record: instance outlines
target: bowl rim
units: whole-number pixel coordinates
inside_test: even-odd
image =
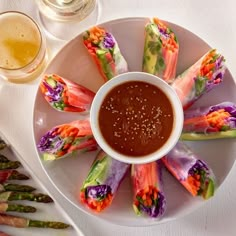
[[[95,96],[92,103],[90,113],[90,119],[91,127],[94,137],[101,149],[113,158],[120,161],[131,164],[143,164],[151,162],[160,159],[164,156],[175,146],[178,141],[182,131],[183,123],[183,111],[182,104],[177,94],[173,88],[166,82],[162,79],[154,75],[144,72],[127,72],[118,75],[114,77],[110,80],[105,83],[100,87]],[[117,86],[130,81],[137,81],[146,82],[155,86],[162,90],[168,98],[171,103],[174,115],[174,120],[173,127],[171,133],[169,137],[162,147],[155,151],[149,154],[142,156],[135,157],[133,156],[128,156],[120,153],[115,150],[108,145],[100,131],[98,119],[99,110],[102,103],[107,94],[114,88]]]

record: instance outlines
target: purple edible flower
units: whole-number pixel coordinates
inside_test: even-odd
[[[88,186],[86,189],[86,193],[85,193],[88,198],[96,199],[101,200],[105,198],[106,198],[106,197],[110,192],[111,194],[111,187],[107,185],[98,185],[96,186]]]
[[[159,216],[163,215],[165,211],[166,205],[166,200],[164,196],[160,191],[158,194],[158,198],[155,204],[150,207],[144,206],[141,202],[140,206],[140,210],[146,213],[148,214],[146,215],[152,216],[150,217],[157,218]]]
[[[56,86],[52,88],[47,82],[43,81],[44,86],[49,90],[44,94],[47,96],[51,99],[51,102],[57,102],[61,100],[61,95],[64,89],[62,85],[59,83],[58,82]]]
[[[45,152],[53,153],[59,150],[62,146],[64,141],[57,135],[55,134],[57,129],[58,128],[56,128],[49,131],[43,136],[41,138],[38,145],[37,146],[39,150],[39,151],[43,152],[47,151]]]
[[[197,172],[198,173],[201,171],[205,171],[206,174],[209,174],[209,169],[204,161],[200,160],[196,160],[196,163],[189,169],[188,173],[192,176],[195,176],[193,175]]]
[[[106,36],[104,37],[103,46],[108,49],[113,48],[115,44],[114,38],[113,37],[110,33],[106,33]]]
[[[158,29],[161,35],[166,38],[169,38],[170,36],[165,29],[159,27]]]

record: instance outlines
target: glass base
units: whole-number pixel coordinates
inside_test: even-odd
[[[67,41],[72,39],[80,33],[88,29],[88,28],[97,24],[99,20],[100,14],[100,6],[99,1],[97,1],[94,10],[85,18],[81,21],[60,21],[49,18],[48,17],[44,15],[38,10],[38,15],[39,21],[44,30],[50,35],[60,40],[65,40]]]

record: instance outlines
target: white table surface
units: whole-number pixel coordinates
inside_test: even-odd
[[[216,196],[210,200],[202,207],[196,211],[185,217],[168,223],[149,227],[138,227],[134,228],[114,225],[84,214],[76,209],[59,194],[47,177],[39,164],[33,144],[32,121],[32,116],[34,100],[39,80],[26,84],[13,84],[0,80],[0,129],[34,170],[41,180],[50,190],[54,197],[70,215],[86,236],[121,236],[131,235],[140,236],[162,235],[173,236],[179,236],[209,235],[219,236],[223,235],[230,236],[236,235],[236,166],[234,166],[223,184],[218,190]],[[113,19],[118,18],[134,16],[157,16],[162,19],[170,21],[189,29],[221,52],[227,60],[227,65],[233,76],[236,77],[236,17],[235,12],[236,6],[236,2],[232,0],[219,1],[211,0],[198,1],[192,0],[100,0],[101,12],[99,23]],[[0,0],[0,11],[11,10],[15,10],[22,11],[36,18],[36,7],[34,1],[30,0]],[[58,41],[48,38],[49,45],[55,54],[64,44],[64,41]]]

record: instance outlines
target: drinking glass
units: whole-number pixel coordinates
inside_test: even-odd
[[[66,40],[72,39],[74,37],[80,32],[87,29],[90,26],[96,25],[98,21],[100,9],[99,4],[97,0],[36,0],[37,6],[38,4],[39,19],[42,25],[47,32],[57,38],[57,39]]]
[[[11,82],[18,83],[22,83],[30,81],[37,78],[40,73],[42,72],[45,67],[47,59],[46,40],[44,36],[36,22],[31,18],[27,15],[21,12],[13,11],[9,11],[0,13],[0,27],[1,31],[0,36],[0,77]]]

